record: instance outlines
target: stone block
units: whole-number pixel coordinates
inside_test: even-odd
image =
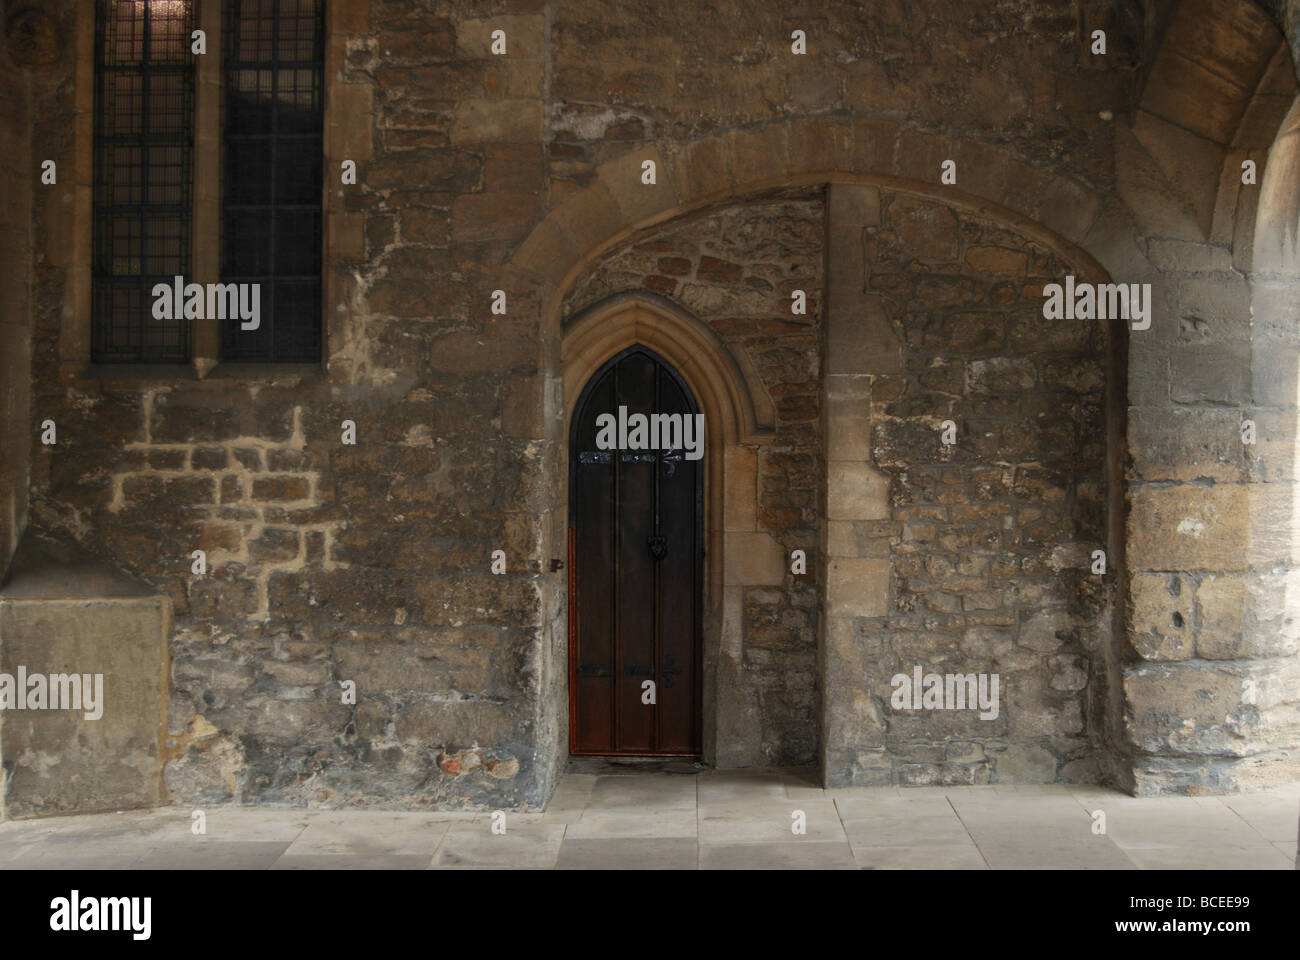
[[[1234,660],[1293,656],[1300,648],[1300,575],[1293,571],[1206,577],[1195,590],[1198,627],[1196,656],[1208,660]]]
[[[827,373],[834,375],[889,374],[900,370],[902,344],[891,315],[890,309],[883,297],[869,294],[846,301],[832,301],[828,306],[828,323],[826,357]]]
[[[498,55],[492,53],[492,33],[497,30],[505,32],[506,44],[505,54],[500,59],[542,60],[546,55],[546,46],[544,17],[537,15],[502,14],[497,16],[461,19],[455,23],[456,40],[455,53],[458,58],[469,59],[486,59],[493,63]]]
[[[542,378],[534,376],[510,378],[502,385],[502,404],[501,423],[503,432],[509,436],[525,439],[540,439],[544,436],[543,413]]]
[[[726,486],[724,496],[724,529],[728,531],[752,531],[756,530],[757,494],[757,451],[748,447],[736,446],[727,448],[724,453],[724,469]]]
[[[1179,341],[1208,345],[1249,343],[1260,331],[1252,311],[1252,287],[1246,278],[1236,273],[1181,274],[1174,290],[1159,281],[1153,282],[1153,333]]]
[[[1058,178],[1050,181],[1046,190],[1040,195],[1038,205],[1042,223],[1071,241],[1080,242],[1087,234],[1100,212],[1101,202],[1096,192],[1073,181]]]
[[[1028,254],[1024,251],[995,246],[977,245],[967,248],[965,260],[968,266],[977,272],[997,274],[1020,275],[1024,273],[1028,262]]]
[[[265,528],[259,538],[248,542],[249,558],[255,562],[283,562],[296,559],[300,552],[300,533],[297,529]]]
[[[1300,347],[1292,344],[1257,340],[1252,346],[1250,393],[1254,404],[1264,407],[1300,407]],[[1283,438],[1289,444],[1296,435],[1294,431]]]
[[[603,243],[619,233],[629,226],[625,215],[603,182],[597,181],[584,190],[566,200],[548,214],[547,220],[565,234],[571,247],[587,256],[601,247]]]
[[[579,250],[561,228],[548,220],[543,220],[532,231],[518,249],[511,262],[514,267],[532,274],[552,286],[560,286],[570,268],[578,262],[585,251]]]
[[[1183,240],[1164,240],[1152,238],[1148,243],[1148,255],[1153,267],[1166,272],[1194,272],[1225,273],[1233,270],[1232,253],[1228,247],[1194,243]]]
[[[994,754],[995,782],[1020,784],[1049,783],[1056,779],[1057,759],[1051,752],[1041,746],[1030,743],[1010,744],[1006,749]]]
[[[254,478],[251,490],[251,498],[256,501],[268,502],[283,501],[304,501],[311,497],[311,482],[306,476],[280,475]]]
[[[899,125],[891,121],[870,119],[855,119],[853,125],[853,170],[857,172],[891,176],[895,174],[895,158],[899,133]]]
[[[831,224],[837,226],[853,226],[858,227],[879,225],[880,219],[880,194],[877,188],[863,185],[834,183],[830,185],[828,194],[827,215]]]
[[[1223,164],[1225,150],[1220,144],[1211,142],[1181,126],[1156,116],[1145,110],[1136,112],[1133,128],[1135,135],[1158,165],[1171,185],[1182,194],[1195,213],[1203,234],[1209,235],[1213,217],[1214,191],[1196,191],[1188,184],[1217,183]],[[1160,249],[1161,242],[1153,240],[1148,248],[1152,261],[1165,270],[1165,250]],[[1193,264],[1203,261],[1203,257],[1183,261],[1173,269],[1200,269]]]
[[[368,32],[369,28],[370,0],[356,0],[356,2],[348,4],[333,14],[332,28],[342,34],[360,35]]]
[[[916,130],[904,128],[899,134],[896,162],[896,172],[898,176],[939,187],[943,162],[957,159],[957,146],[954,142]],[[957,173],[957,189],[961,188],[960,167]]]
[[[540,143],[543,135],[543,105],[539,99],[488,100],[484,99],[467,99],[459,102],[454,115],[451,131],[452,142],[459,145],[505,142],[510,143]]]
[[[1128,437],[1131,462],[1128,473],[1131,479],[1150,482],[1163,481],[1191,482],[1203,477],[1218,482],[1241,482],[1247,479],[1246,449],[1241,440],[1242,411],[1207,408],[1184,409],[1174,408],[1130,407]]]
[[[1135,573],[1130,576],[1131,638],[1135,651],[1146,660],[1186,660],[1194,655],[1193,632],[1194,586],[1192,580],[1175,573]]]
[[[726,552],[724,579],[726,586],[784,584],[788,566],[786,556],[780,544],[766,532],[726,532],[724,548]]]
[[[1145,87],[1142,105],[1145,111],[1175,123],[1213,143],[1226,144],[1230,142],[1250,93],[1202,64],[1171,53],[1157,57]]]
[[[1014,208],[1014,204],[1007,201],[1021,190],[1018,184],[1011,184],[1011,197],[1008,196],[1008,180],[1009,168],[1007,160],[995,147],[977,140],[963,139],[958,144],[956,156],[959,188],[964,192]]]
[[[1280,497],[1263,485],[1252,486],[1238,485],[1185,485],[1169,487],[1141,486],[1130,489],[1131,510],[1127,523],[1129,542],[1128,559],[1133,569],[1165,569],[1220,572],[1242,570],[1254,560],[1281,559],[1291,555],[1289,523],[1285,530],[1269,530],[1259,519],[1279,515]]]
[[[1117,187],[1120,197],[1131,212],[1140,233],[1145,236],[1159,236],[1179,238],[1195,242],[1203,242],[1204,236],[1192,206],[1172,184],[1156,162],[1130,129],[1122,125],[1116,129],[1116,157]]]
[[[667,172],[682,204],[687,205],[698,203],[706,198],[730,193],[734,185],[729,167],[726,142],[719,138],[709,138],[682,145],[673,144],[666,148],[665,161],[668,168]]]
[[[1300,703],[1294,694],[1300,681],[1300,662],[1291,657],[1277,660],[1253,661],[1247,667],[1234,663],[1209,663],[1197,660],[1179,664],[1135,666],[1124,669],[1122,684],[1125,696],[1125,728],[1135,746],[1146,753],[1221,756],[1245,756],[1270,749],[1279,729],[1295,729],[1300,722]]]
[[[670,172],[658,148],[636,150],[600,165],[597,169],[598,178],[618,206],[624,226],[634,226],[667,212],[677,205],[675,188],[670,178]],[[652,184],[642,183],[644,161],[654,161],[657,180]]]
[[[756,183],[785,177],[790,169],[790,152],[788,140],[788,128],[782,124],[769,124],[754,130],[734,130],[726,135],[735,182],[738,189]]]
[[[958,249],[958,233],[956,220],[948,207],[940,204],[896,196],[890,207],[890,218],[905,256],[938,262],[955,261]],[[936,163],[934,173],[937,180],[939,170]]]
[[[337,83],[330,86],[332,101],[327,117],[340,119],[336,122],[331,122],[330,137],[331,159],[341,164],[343,160],[354,160],[358,165],[360,181],[362,164],[372,156],[373,149],[372,132],[373,123],[369,119],[374,115],[373,96],[373,87],[368,84]],[[360,122],[351,118],[363,118]]]
[[[0,593],[0,671],[16,684],[20,668],[28,678],[27,689],[10,691],[30,697],[38,687],[43,688],[45,709],[15,709],[12,703],[0,712],[0,752],[5,772],[0,816],[10,819],[148,807],[161,803],[161,752],[168,681],[167,643],[171,627],[170,600],[74,550],[55,544],[38,546],[27,538],[15,559],[12,579]],[[97,701],[92,707],[81,698],[84,692]],[[57,687],[60,707],[53,709]]]
[[[505,695],[495,665],[501,653],[483,631],[478,631],[470,643],[456,643],[434,636],[420,636],[421,631],[404,631],[398,642],[379,644],[336,644],[333,649],[337,677],[355,680],[360,696],[377,696],[385,694],[405,695],[410,692],[447,694],[456,690],[486,696]]]
[[[851,169],[851,128],[845,120],[825,115],[791,120],[789,137],[791,170],[798,173],[847,170]]]
[[[466,194],[456,198],[452,206],[451,235],[456,242],[474,242],[498,240],[516,241],[526,235],[529,227],[540,214],[540,199],[534,195],[514,195],[498,193]]]
[[[889,515],[889,482],[887,477],[865,462],[843,461],[832,461],[827,464],[827,517],[832,520],[864,520],[887,519]]]
[[[1171,398],[1178,403],[1218,403],[1241,404],[1249,403],[1252,379],[1251,362],[1251,349],[1248,342],[1176,344],[1170,350],[1171,378]]]
[[[834,558],[829,561],[827,575],[827,615],[834,618],[879,617],[887,615],[890,589],[890,564],[889,560],[862,558]]]
[[[867,461],[869,454],[870,420],[868,398],[842,395],[830,392],[834,387],[829,385],[826,400],[826,441],[827,459],[833,461]],[[833,381],[859,378],[833,377]]]
[[[1294,280],[1259,278],[1250,289],[1247,300],[1239,303],[1240,309],[1250,311],[1255,340],[1262,343],[1300,345],[1300,298],[1295,297]]]

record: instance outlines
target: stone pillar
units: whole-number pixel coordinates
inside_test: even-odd
[[[879,221],[879,196],[873,187],[832,183],[828,195],[826,339],[823,409],[827,477],[822,534],[824,578],[820,632],[822,776],[827,786],[889,783],[890,763],[884,752],[884,722],[871,698],[866,632],[887,614],[890,582],[887,535],[882,537],[889,517],[888,480],[872,463],[870,447],[870,396],[873,377],[899,370],[899,344],[882,301],[867,292],[864,229]]]
[[[1124,669],[1125,727],[1133,754],[1131,787],[1137,793],[1230,791],[1293,779],[1300,767],[1295,748],[1300,729],[1300,526],[1297,514],[1297,370],[1300,366],[1295,287],[1300,261],[1292,241],[1300,203],[1294,183],[1300,164],[1300,109],[1295,109],[1270,153],[1260,192],[1254,251],[1232,250],[1185,243],[1162,261],[1151,330],[1130,333],[1129,441],[1127,547],[1130,601],[1129,637],[1134,658]]]
[[[752,587],[777,587],[785,585],[788,561],[779,542],[769,533],[759,529],[757,514],[759,465],[756,449],[737,444],[724,452],[724,515],[721,637],[715,671],[714,711],[717,736],[713,762],[720,769],[763,765],[763,711],[752,670],[745,669],[745,593]]]

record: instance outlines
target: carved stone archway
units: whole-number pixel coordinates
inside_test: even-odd
[[[742,591],[746,585],[782,583],[786,564],[778,541],[759,529],[757,518],[757,448],[773,438],[774,405],[746,357],[733,353],[705,323],[674,306],[639,295],[615,297],[585,310],[566,324],[561,345],[565,404],[563,421],[567,425],[584,384],[611,357],[633,345],[646,346],[674,365],[694,394],[705,417],[704,498],[705,558],[704,570],[703,741],[705,762],[721,767],[749,765],[756,751],[748,741],[757,730],[753,692],[744,685],[742,665]]]

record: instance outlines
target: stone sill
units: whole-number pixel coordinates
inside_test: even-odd
[[[188,364],[103,364],[91,363],[80,369],[75,375],[75,380],[88,381],[142,381],[151,382],[185,380],[193,381],[198,379],[194,368]]]
[[[202,379],[209,380],[254,382],[275,382],[292,380],[296,383],[308,382],[323,379],[324,369],[321,363],[219,363]]]
[[[322,379],[324,375],[323,365],[316,363],[220,363],[210,369],[206,376],[200,377],[192,364],[91,364],[80,369],[73,379],[84,384],[96,382],[109,389],[126,387],[166,385],[176,383],[198,384],[208,381],[217,381],[224,385],[235,383],[274,383],[293,386]]]

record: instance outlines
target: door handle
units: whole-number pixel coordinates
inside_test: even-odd
[[[653,535],[647,537],[647,542],[652,556],[656,562],[661,561],[667,552],[666,538],[662,536]]]

